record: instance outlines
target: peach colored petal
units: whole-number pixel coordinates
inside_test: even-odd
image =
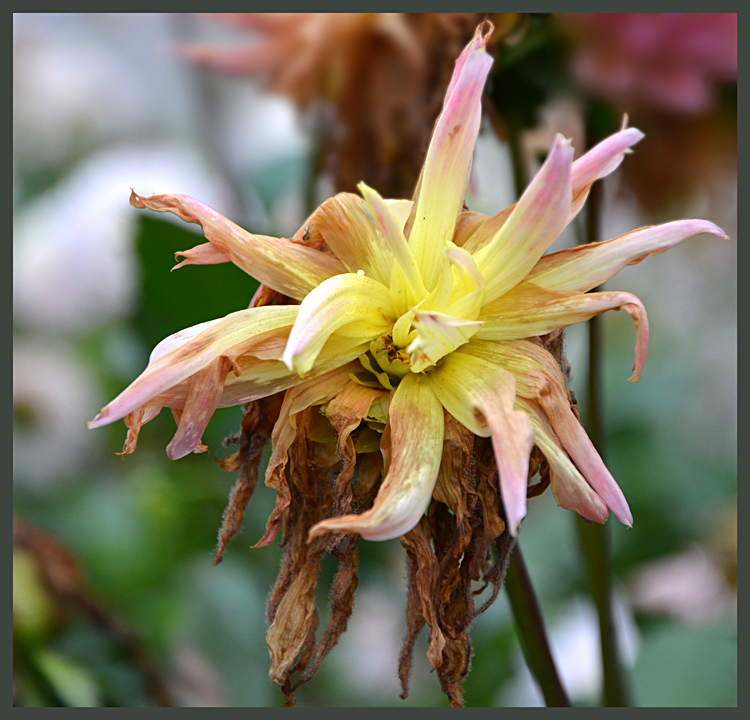
[[[240,268],[264,284],[285,295],[300,300],[323,281],[344,271],[344,267],[338,259],[314,249],[283,238],[276,238],[252,234],[246,231],[203,203],[185,195],[156,195],[143,198],[132,191],[130,201],[133,206],[163,212],[172,212],[187,222],[200,224],[207,239]]]
[[[297,314],[298,306],[266,306],[232,313],[224,318],[197,326],[201,331],[195,334],[193,329],[181,331],[179,342],[170,337],[157,346],[156,359],[152,361],[138,379],[102,410],[88,426],[93,428],[108,424],[127,415],[157,396],[198,372],[220,357],[225,356],[232,362],[271,335],[291,326]]]
[[[340,260],[349,272],[356,273],[361,270],[368,276],[387,286],[390,281],[393,256],[383,235],[381,225],[368,209],[366,202],[362,198],[350,193],[340,193],[325,201],[310,219],[310,224],[314,223],[329,247]]]
[[[529,468],[529,458],[534,440],[533,428],[527,415],[514,409],[516,382],[512,374],[499,366],[473,356],[457,351],[444,358],[437,370],[426,375],[434,392],[447,411],[472,432],[483,437],[491,436],[499,477],[499,483],[509,531],[513,536],[517,535],[519,525],[526,513],[526,491]]]
[[[479,339],[500,341],[525,338],[543,335],[553,330],[584,321],[609,310],[626,310],[633,318],[637,330],[636,357],[631,382],[636,382],[640,377],[647,354],[649,333],[647,314],[640,300],[632,294],[624,292],[607,292],[583,294],[573,294],[549,291],[525,281],[497,300],[482,307],[478,319],[484,323],[475,336]]]
[[[173,460],[179,459],[201,447],[201,437],[220,401],[226,376],[232,367],[232,363],[224,357],[219,357],[204,368],[193,375],[190,380],[190,388],[179,420],[177,432],[167,447],[167,455]]]
[[[359,533],[363,538],[371,540],[388,540],[405,534],[418,523],[429,503],[437,477],[442,455],[444,428],[443,410],[426,379],[410,372],[392,394],[389,407],[389,422],[391,442],[391,459],[390,466],[371,509],[359,515],[350,515],[324,520],[311,529],[310,538],[329,532]]]
[[[727,235],[718,226],[706,220],[690,219],[637,229],[605,242],[594,243],[560,251],[542,258],[526,279],[549,290],[585,292],[612,278],[625,266],[639,263],[649,255],[660,254],[693,236],[704,233],[727,239]]]
[[[176,260],[180,257],[185,258],[180,262],[171,268],[171,272],[187,265],[200,265],[219,264],[231,262],[231,257],[220,250],[214,244],[210,243],[204,243],[186,251],[179,251],[174,254]]]

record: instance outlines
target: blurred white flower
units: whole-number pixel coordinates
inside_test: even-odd
[[[132,310],[138,287],[138,266],[133,240],[139,214],[129,205],[130,187],[144,193],[166,191],[205,197],[207,202],[229,215],[235,213],[226,184],[208,169],[196,152],[178,148],[135,146],[124,146],[98,153],[76,167],[74,171],[51,190],[38,197],[17,213],[14,223],[14,310],[16,319],[31,328],[67,332],[90,330]]]
[[[84,421],[102,391],[95,378],[95,373],[84,365],[71,348],[61,339],[15,340],[13,351],[13,443],[14,481],[34,490],[40,491],[74,473],[80,473],[91,448],[97,443],[85,426]]]

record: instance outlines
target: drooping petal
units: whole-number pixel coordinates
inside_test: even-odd
[[[225,357],[219,357],[204,368],[193,375],[190,380],[190,388],[178,425],[178,429],[174,437],[167,447],[167,455],[174,461],[192,452],[201,445],[201,437],[220,401],[226,376],[232,367],[232,363]]]
[[[232,313],[224,318],[199,325],[176,334],[179,338],[171,337],[159,344],[154,352],[154,358],[143,373],[124,391],[101,411],[96,418],[87,424],[92,428],[108,424],[122,418],[179,383],[198,372],[215,360],[223,356],[233,362],[242,355],[274,333],[293,324],[298,310],[298,306],[266,306]]]
[[[558,506],[577,512],[587,519],[602,524],[608,519],[609,511],[607,506],[580,474],[561,446],[559,440],[539,405],[533,401],[517,398],[515,407],[528,414],[534,429],[534,441],[547,459],[550,470],[550,483],[552,492]]]
[[[627,265],[637,264],[650,255],[663,253],[690,237],[704,233],[727,239],[727,235],[716,225],[708,221],[697,219],[690,219],[637,229],[605,242],[593,243],[564,250],[542,257],[527,279],[537,285],[551,290],[585,292],[612,278]]]
[[[494,340],[508,340],[540,336],[553,330],[584,321],[609,310],[626,310],[633,318],[637,330],[636,357],[631,382],[638,382],[645,361],[648,347],[649,328],[647,314],[640,300],[632,294],[624,292],[606,292],[583,294],[573,294],[549,291],[528,282],[524,282],[493,302],[483,306],[477,319],[485,323],[476,334],[477,339]]]
[[[458,216],[461,211],[468,183],[473,154],[481,119],[481,94],[493,60],[485,51],[488,34],[483,35],[483,24],[457,61],[441,114],[436,124],[416,193],[412,213],[407,224],[408,238],[428,290],[432,290],[438,280],[443,251],[453,236]]]
[[[488,303],[500,296],[522,281],[566,225],[571,205],[571,164],[574,148],[559,134],[545,162],[500,229],[487,244],[474,253],[476,263],[486,280],[483,302]]]
[[[462,348],[462,352],[494,362],[510,371],[516,377],[518,397],[539,401],[557,436],[583,476],[612,511],[627,526],[632,526],[632,517],[625,497],[580,424],[570,407],[562,373],[553,356],[538,343],[531,340],[521,340],[498,342],[473,340]]]
[[[529,458],[534,440],[533,428],[528,416],[523,412],[515,410],[516,382],[512,374],[499,366],[458,351],[447,356],[436,370],[426,375],[436,395],[446,410],[476,435],[484,437],[491,436],[499,477],[500,486],[509,532],[515,536],[520,522],[526,514],[526,492],[529,468]]]
[[[302,376],[312,368],[316,358],[329,336],[334,332],[369,340],[389,329],[394,320],[389,291],[380,283],[365,276],[345,272],[326,281],[312,291],[301,304],[282,358],[287,367],[296,371]]]
[[[300,300],[323,281],[346,270],[340,261],[329,255],[290,240],[251,234],[206,205],[190,197],[182,195],[156,195],[143,198],[132,191],[130,201],[134,207],[151,209],[160,212],[171,212],[187,222],[200,224],[207,239],[240,268],[264,284],[285,295]],[[193,261],[200,256],[193,254]]]
[[[368,276],[387,286],[390,280],[393,256],[383,235],[378,219],[368,210],[366,202],[362,198],[350,193],[339,193],[322,204],[310,219],[310,225],[314,225],[317,231],[321,233],[327,244],[349,272],[356,273],[361,270]]]
[[[412,373],[405,376],[392,395],[389,407],[389,430],[391,441],[391,459],[390,466],[376,497],[373,507],[365,513],[324,520],[313,527],[310,532],[311,538],[326,532],[338,532],[359,533],[363,538],[371,540],[388,540],[405,534],[418,523],[429,503],[437,477],[442,455],[444,431],[443,409],[425,378]]]

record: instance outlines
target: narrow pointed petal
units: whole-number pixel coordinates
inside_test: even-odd
[[[627,150],[644,136],[642,132],[634,128],[628,128],[607,138],[571,164],[571,173],[572,201],[566,224],[572,221],[584,204],[593,182],[613,172],[620,164]],[[463,218],[459,221],[454,241],[457,245],[465,247],[469,252],[475,253],[492,240],[510,216],[516,204],[491,217],[483,216],[479,213],[471,212],[462,213]]]
[[[200,224],[206,237],[219,251],[230,258],[233,263],[264,284],[285,295],[300,300],[323,281],[346,270],[340,261],[329,255],[290,240],[251,234],[206,205],[190,197],[182,195],[156,195],[143,198],[132,191],[130,201],[133,206],[163,212],[171,212],[187,222]]]
[[[631,127],[622,130],[606,138],[595,146],[572,164],[572,176],[573,200],[568,223],[576,216],[585,203],[592,184],[597,180],[607,176],[620,166],[626,152],[643,138],[644,134],[636,128]]]
[[[508,293],[482,308],[477,319],[485,323],[476,334],[477,339],[494,340],[508,340],[540,336],[553,330],[584,321],[609,310],[626,310],[633,318],[637,330],[636,357],[631,382],[637,382],[640,377],[647,353],[649,333],[647,313],[640,300],[632,294],[624,292],[606,292],[583,294],[573,294],[554,292],[540,288],[532,283],[526,282],[517,286]]]
[[[411,373],[404,377],[391,398],[389,409],[389,423],[391,442],[391,460],[389,469],[371,509],[359,515],[348,515],[321,521],[310,530],[310,539],[325,532],[359,533],[363,538],[371,540],[386,540],[398,537],[408,532],[418,523],[429,503],[437,477],[442,455],[444,431],[443,409],[425,378]]]
[[[94,420],[88,423],[88,427],[98,427],[120,419],[204,368],[215,360],[223,356],[228,357],[232,362],[272,334],[292,325],[299,309],[295,306],[268,306],[235,312],[219,320],[205,323],[177,334],[179,338],[168,338],[156,347],[153,359],[141,376],[100,412]]]
[[[178,425],[178,429],[174,437],[167,447],[167,455],[173,460],[183,457],[192,452],[201,445],[201,437],[220,401],[226,376],[232,367],[232,363],[224,357],[219,357],[203,369],[193,375],[190,381],[190,388]]]
[[[214,244],[210,243],[204,243],[188,250],[175,253],[175,260],[182,256],[184,259],[171,268],[171,272],[187,265],[200,265],[221,264],[231,262],[230,256],[221,251]]]
[[[704,233],[728,240],[723,230],[711,222],[698,219],[677,221],[655,226],[640,228],[605,242],[593,243],[568,249],[543,257],[529,275],[527,279],[537,285],[551,290],[585,292],[599,285],[613,277],[626,266],[636,264],[652,254],[661,254],[689,238]]]
[[[141,427],[148,422],[155,418],[163,410],[163,405],[158,402],[146,404],[123,418],[128,430],[126,440],[121,455],[131,454],[135,451]]]
[[[493,60],[484,49],[489,35],[482,35],[484,25],[479,27],[474,37],[458,59],[444,103],[443,110],[436,124],[416,193],[413,210],[408,223],[408,237],[427,289],[432,290],[437,283],[443,251],[453,236],[458,216],[461,211],[468,183],[473,154],[481,119],[481,94]]]
[[[313,226],[323,237],[327,244],[349,272],[356,273],[361,270],[368,276],[387,286],[390,280],[393,258],[377,218],[368,210],[366,202],[362,198],[350,193],[340,193],[325,201],[310,219],[309,226]]]
[[[540,406],[535,402],[516,398],[516,408],[527,413],[534,427],[535,443],[546,457],[550,470],[550,484],[553,495],[558,506],[575,511],[587,519],[599,523],[605,523],[610,511],[604,502],[584,479],[566,454]]]
[[[293,369],[302,376],[311,369],[319,352],[330,335],[335,331],[365,340],[387,331],[395,320],[388,289],[378,282],[367,277],[349,273],[345,273],[329,279],[313,290],[301,304],[282,359],[289,369]]]
[[[559,135],[544,164],[516,205],[507,220],[491,240],[474,254],[474,258],[486,281],[484,292],[484,302],[488,303],[502,295],[523,280],[566,225],[571,205],[571,165],[573,149],[569,142]]]
[[[632,526],[632,517],[625,497],[580,424],[570,407],[562,373],[553,356],[538,343],[528,340],[497,342],[474,340],[462,348],[462,352],[494,362],[510,371],[516,377],[517,393],[521,398],[535,400],[540,403],[555,433],[583,476],[616,516],[627,526]]]
[[[516,537],[519,524],[526,513],[526,490],[528,481],[529,459],[534,440],[533,428],[527,414],[514,409],[516,382],[512,374],[499,366],[458,351],[446,357],[438,368],[426,376],[439,400],[448,412],[475,434],[484,437],[491,436],[499,477],[499,481],[509,532]]]

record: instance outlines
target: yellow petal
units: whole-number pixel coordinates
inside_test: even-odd
[[[230,258],[233,263],[264,284],[285,295],[300,300],[323,281],[346,270],[339,260],[320,251],[286,239],[251,234],[203,203],[185,195],[156,195],[143,198],[132,191],[130,202],[135,207],[151,209],[160,212],[171,212],[187,222],[200,224],[206,237],[217,250]]]
[[[392,396],[389,407],[389,430],[391,441],[391,462],[386,476],[379,490],[372,508],[365,513],[324,520],[313,527],[310,532],[311,538],[326,532],[358,533],[368,540],[386,540],[401,536],[409,531],[418,523],[429,503],[436,480],[442,456],[444,429],[443,410],[425,378],[414,374],[408,374],[401,382]]]
[[[527,413],[533,425],[536,444],[544,455],[549,465],[551,490],[558,506],[575,511],[587,519],[599,523],[605,523],[610,512],[606,505],[580,474],[563,449],[555,433],[540,406],[536,402],[516,398],[516,408]]]
[[[453,236],[458,216],[461,211],[468,183],[473,154],[481,119],[481,97],[486,78],[493,61],[484,49],[488,37],[482,35],[482,25],[459,58],[444,102],[443,110],[436,124],[418,186],[410,219],[408,237],[427,289],[432,290],[438,282],[443,251]]]
[[[534,435],[530,420],[525,413],[515,410],[516,381],[512,374],[499,366],[458,351],[447,356],[436,370],[426,375],[436,395],[447,411],[474,433],[484,437],[491,436],[499,477],[500,488],[510,533],[515,536],[520,522],[526,514],[526,494],[530,453],[533,446]]]
[[[365,276],[346,273],[329,279],[313,290],[301,304],[282,358],[287,367],[303,375],[311,369],[319,352],[330,335],[335,332],[364,340],[370,340],[389,329],[395,320],[388,289],[380,283]]]

